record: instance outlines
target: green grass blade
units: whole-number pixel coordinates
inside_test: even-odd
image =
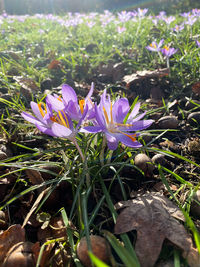
[[[114,235],[107,231],[104,231],[104,233],[109,242],[113,248],[116,252],[117,254],[125,265],[127,267],[139,267],[140,265],[139,263],[132,255],[117,239]]]
[[[94,264],[95,266],[100,267],[109,267],[109,265],[108,265],[95,256],[92,252],[89,251],[88,253],[91,260]]]

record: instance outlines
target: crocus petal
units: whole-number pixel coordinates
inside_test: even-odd
[[[110,95],[108,94],[107,96],[106,91],[105,89],[101,97],[100,103],[99,107],[100,106],[101,111],[103,111],[104,107],[107,114],[109,121],[111,120],[111,115],[110,117],[111,113],[110,111],[111,105]]]
[[[143,145],[141,144],[140,143],[136,141],[132,141],[132,139],[126,135],[122,134],[117,134],[117,139],[123,143],[125,145],[129,147],[133,147],[135,148],[140,147]]]
[[[145,112],[139,115],[133,119],[132,120],[128,119],[126,123],[134,124],[134,122],[141,120],[146,114],[146,110]]]
[[[117,149],[118,145],[118,142],[116,138],[112,135],[107,132],[105,134],[106,136],[108,148],[111,150],[113,150]]]
[[[86,117],[88,110],[88,106],[87,103],[84,109],[84,111],[80,119],[79,120],[79,121],[76,127],[76,130],[79,128]]]
[[[106,123],[104,118],[102,114],[102,111],[100,110],[100,106],[97,106],[96,102],[95,105],[95,110],[97,123],[103,128],[105,128]]]
[[[33,111],[37,118],[41,121],[43,120],[43,117],[39,109],[38,104],[32,101],[31,100],[30,104]]]
[[[52,129],[47,127],[44,125],[37,123],[35,124],[38,129],[39,130],[45,134],[52,136],[56,136],[55,135],[52,131]]]
[[[33,116],[25,112],[22,112],[21,114],[24,119],[31,123],[35,124],[41,121],[39,120]]]
[[[120,126],[117,128],[121,131],[137,131],[145,129],[149,127],[154,121],[155,120],[140,120],[142,121],[138,121],[134,122],[132,126]]]
[[[51,95],[47,95],[47,97],[46,97],[49,104],[50,102],[50,104],[55,111],[59,111],[64,109],[65,107],[62,101],[59,100],[55,97]]]
[[[85,127],[80,130],[80,132],[91,133],[97,133],[102,131],[102,127],[98,126],[87,126]]]
[[[153,52],[157,52],[157,48],[154,48],[150,46],[146,46],[146,50],[147,48],[148,50]]]
[[[114,121],[117,121],[119,123],[123,123],[123,121],[127,114],[130,108],[128,101],[128,99],[126,98],[120,98],[122,99],[118,99],[113,105],[112,112]]]
[[[141,103],[140,105],[140,103],[136,103],[128,118],[128,122],[129,121],[133,120],[138,113],[140,108]]]
[[[76,120],[77,121],[80,119],[81,115],[81,113],[79,109],[78,103],[75,102],[71,100],[68,102],[68,105],[66,111],[72,119]]]
[[[71,133],[72,135],[72,130],[71,130],[68,128],[64,126],[57,123],[53,123],[51,129],[52,127],[52,131],[54,135],[54,136],[67,138],[70,137]]]
[[[78,103],[77,98],[77,96],[73,88],[70,86],[66,84],[65,83],[62,87],[62,95],[65,103],[66,103],[67,105],[70,100],[76,103]]]
[[[161,39],[158,45],[159,48],[163,45],[164,41],[164,39]]]
[[[94,89],[94,83],[92,82],[90,90],[88,94],[85,99],[86,100],[90,99],[93,93]]]

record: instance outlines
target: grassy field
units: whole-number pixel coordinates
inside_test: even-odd
[[[9,245],[4,247],[0,260],[0,266],[11,266],[9,260],[14,257],[10,248],[20,242],[29,243],[30,264],[21,266],[91,266],[90,261],[84,264],[77,248],[85,236],[94,266],[139,266],[143,267],[160,266],[199,266],[200,238],[199,184],[200,172],[200,142],[199,138],[200,110],[200,9],[194,9],[189,12],[171,16],[161,12],[156,15],[144,8],[128,12],[124,11],[114,14],[110,12],[82,14],[78,13],[62,16],[37,14],[33,16],[10,16],[5,13],[0,16],[0,180],[1,187],[0,205],[2,214],[0,220],[0,246],[7,238]],[[104,240],[92,240],[91,235],[104,236]],[[104,248],[106,256],[102,256]],[[111,251],[107,247],[110,243]]]

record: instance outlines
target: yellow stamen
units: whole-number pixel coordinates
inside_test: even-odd
[[[168,51],[169,49],[169,47],[165,45],[164,48],[165,49]]]
[[[107,124],[109,124],[109,120],[108,115],[104,106],[103,105],[103,110],[106,121]]]
[[[111,123],[113,124],[114,123],[113,120],[112,107],[112,102],[110,105],[110,111]]]
[[[55,123],[56,122],[59,124],[63,125],[62,121],[58,115],[56,116],[55,117],[55,121],[56,119]]]
[[[59,117],[62,123],[61,124],[67,127],[67,125],[62,115],[61,111],[58,111]]]
[[[152,48],[156,48],[156,44],[155,43],[151,43],[150,45]]]
[[[84,100],[79,100],[79,104],[81,112],[82,115],[84,111],[85,100],[83,99]]]
[[[38,106],[40,112],[43,118],[45,115],[45,114],[42,108],[42,105],[43,103],[39,103]],[[44,103],[45,111],[46,111],[46,107]]]
[[[61,96],[60,96],[56,99],[62,102]]]
[[[65,113],[64,112],[63,110],[63,114],[65,118],[66,122],[68,128],[71,128],[69,126],[69,122],[67,117]]]

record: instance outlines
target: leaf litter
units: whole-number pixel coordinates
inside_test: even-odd
[[[134,199],[126,201],[120,201],[115,205],[116,209],[123,209],[117,218],[115,229],[114,228],[115,234],[120,234],[135,230],[137,231],[137,238],[135,246],[135,250],[141,264],[141,267],[149,267],[154,266],[160,254],[164,240],[167,239],[175,246],[182,250],[182,256],[186,258],[191,267],[196,267],[200,266],[200,256],[195,248],[194,248],[192,239],[182,224],[177,220],[184,221],[184,217],[180,209],[167,198],[157,192],[152,192],[139,196]]]

